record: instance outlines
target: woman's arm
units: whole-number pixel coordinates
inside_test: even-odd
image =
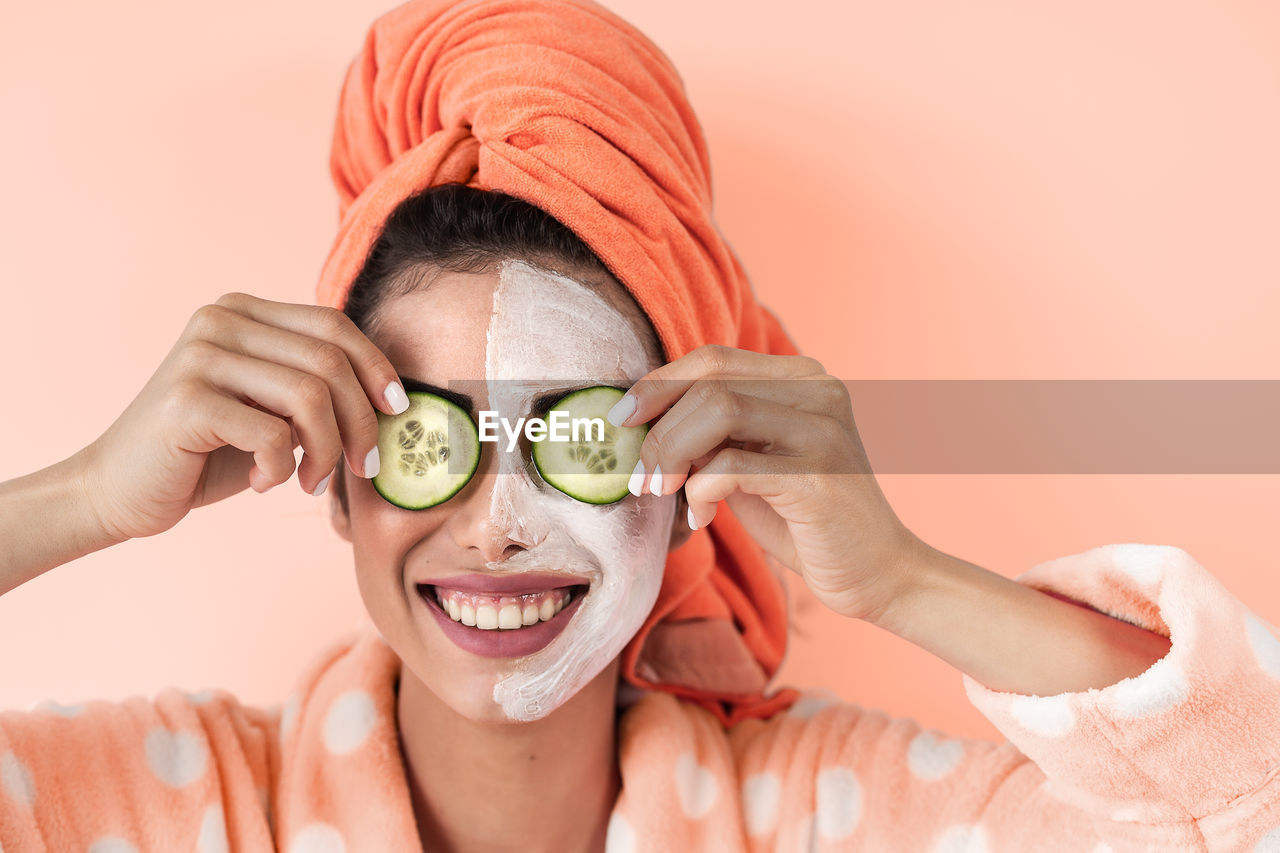
[[[1043,696],[1101,688],[1142,673],[1169,651],[1170,639],[1099,612],[1083,604],[1026,586],[969,562],[947,555],[917,539],[918,546],[908,551],[908,564],[896,575],[904,579],[903,588],[871,622],[927,650],[993,690]]]
[[[121,541],[107,532],[87,499],[82,452],[68,459],[31,474],[0,484],[0,596],[53,568]]]
[[[297,471],[299,484],[312,495],[322,494],[334,469],[346,457],[353,473],[370,478],[378,473],[376,410],[393,415],[409,406],[392,364],[346,316],[331,308],[274,302],[233,292],[197,310],[168,356],[129,407],[96,441],[66,461],[0,486],[0,595],[54,567],[117,542],[159,534],[180,521],[191,509],[218,501],[251,487],[260,493],[288,480]],[[302,445],[302,463],[296,463],[293,450]]]
[[[947,804],[955,824],[923,846],[965,846],[992,819],[1008,849],[1044,849],[1067,837],[1089,850],[1092,829],[1115,850],[1269,849],[1280,833],[1280,756],[1280,638],[1189,555],[1176,547],[1121,543],[1042,563],[1010,580],[931,549],[902,524],[879,488],[857,434],[847,389],[811,360],[710,347],[696,350],[638,381],[611,419],[629,425],[657,418],[644,439],[641,467],[656,494],[684,488],[693,528],[707,525],[722,500],[771,557],[801,575],[817,599],[837,613],[884,626],[959,667],[969,699],[1031,763],[996,773],[985,758],[964,773],[950,797],[933,786],[938,765],[958,750],[927,735],[887,754],[904,758],[919,800],[894,795],[886,806],[898,826]],[[845,725],[834,734],[839,754],[822,758],[797,774],[814,782],[799,798],[797,821],[817,803],[847,803],[850,779],[827,772],[840,758],[886,754],[882,749],[844,749],[861,725]],[[835,714],[816,717],[810,729],[819,736],[838,720]],[[884,774],[871,769],[868,790],[883,791]],[[1085,810],[1088,819],[1067,820],[1068,806]]]
[[[1048,696],[1106,686],[1143,672],[1170,649],[1167,638],[1061,597],[1026,586],[932,548],[903,525],[878,486],[857,431],[848,389],[813,360],[802,356],[773,356],[709,345],[651,372],[627,392],[636,405],[620,404],[612,420],[631,425],[656,419],[642,445],[639,491],[652,484],[646,472],[661,470],[660,491],[685,490],[691,527],[705,526],[723,499],[770,556],[802,576],[815,596],[836,613],[874,623],[928,650],[993,690]]]

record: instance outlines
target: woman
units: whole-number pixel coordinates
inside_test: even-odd
[[[64,463],[2,486],[3,591],[96,548],[169,529],[195,507],[289,480],[301,445],[300,487],[330,497],[335,528],[350,541],[361,594],[376,631],[340,641],[315,660],[282,708],[245,708],[224,692],[0,716],[0,849],[577,850],[1272,849],[1280,819],[1273,777],[1280,649],[1272,633],[1182,551],[1115,545],[1038,566],[1016,583],[931,549],[901,524],[874,482],[842,386],[800,355],[752,292],[710,220],[706,151],[673,69],[638,32],[591,3],[408,3],[377,21],[344,86],[333,157],[344,222],[312,307],[231,294],[197,311],[151,382],[103,436]],[[512,419],[537,414],[575,388],[602,384],[631,391],[608,415],[615,429],[649,425],[625,498],[595,505],[553,487],[526,444],[482,449],[479,466],[451,497],[422,510],[397,507],[375,480],[398,462],[377,448],[419,391]],[[785,607],[766,557],[799,575],[837,613],[879,624],[961,668],[970,695],[1012,743],[954,741],[852,706],[817,707],[790,690],[766,693],[785,641]],[[509,605],[522,621],[495,625]]]

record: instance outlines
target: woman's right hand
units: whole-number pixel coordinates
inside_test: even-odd
[[[250,487],[261,493],[288,480],[295,469],[294,450],[300,443],[305,454],[297,467],[300,486],[310,494],[321,494],[344,454],[354,475],[372,477],[378,472],[376,407],[390,415],[406,409],[408,401],[388,358],[340,311],[327,307],[274,302],[235,292],[195,311],[178,341],[145,387],[105,433],[82,451],[87,495],[105,532],[114,540],[154,535],[172,527],[193,508],[210,504]]]

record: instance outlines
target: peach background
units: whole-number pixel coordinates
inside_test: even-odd
[[[807,351],[844,378],[1276,378],[1280,212],[1279,13],[1248,2],[977,2],[832,3],[825,0],[746,6],[739,0],[614,0],[608,4],[648,33],[681,69],[712,146],[719,222],[767,300]],[[104,430],[150,376],[195,308],[234,288],[281,300],[307,301],[334,230],[337,206],[327,178],[327,151],[339,79],[384,2],[305,3],[294,0],[236,0],[214,5],[74,2],[9,7],[0,45],[0,153],[8,189],[0,220],[4,381],[0,479],[17,476],[66,456]],[[345,546],[326,526],[325,505],[290,485],[261,497],[251,493],[195,513],[170,533],[106,550],[42,576],[0,600],[0,707],[155,692],[160,686],[225,686],[253,704],[279,700],[316,649],[364,618]],[[1266,537],[1275,528],[1280,482],[1273,476],[893,476],[881,483],[903,521],[934,546],[1012,576],[1039,561],[1122,540],[1181,545],[1268,620],[1280,621],[1280,594]],[[829,687],[844,697],[959,734],[996,735],[967,703],[953,669],[893,636],[833,616],[795,584],[798,618],[784,682]]]

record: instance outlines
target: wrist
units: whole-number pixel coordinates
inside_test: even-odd
[[[83,456],[77,455],[25,476],[0,484],[0,596],[48,570],[120,541],[98,517],[89,498]]]
[[[59,481],[59,487],[65,495],[68,505],[72,507],[72,529],[77,533],[86,553],[126,541],[131,537],[112,524],[101,508],[99,500],[102,494],[101,480],[95,467],[96,445],[90,444],[52,469]]]
[[[900,561],[894,573],[895,581],[892,594],[881,608],[868,616],[865,620],[898,636],[908,636],[911,625],[918,623],[918,615],[923,601],[939,584],[946,569],[945,564],[949,557],[913,535],[907,545],[900,552]]]

